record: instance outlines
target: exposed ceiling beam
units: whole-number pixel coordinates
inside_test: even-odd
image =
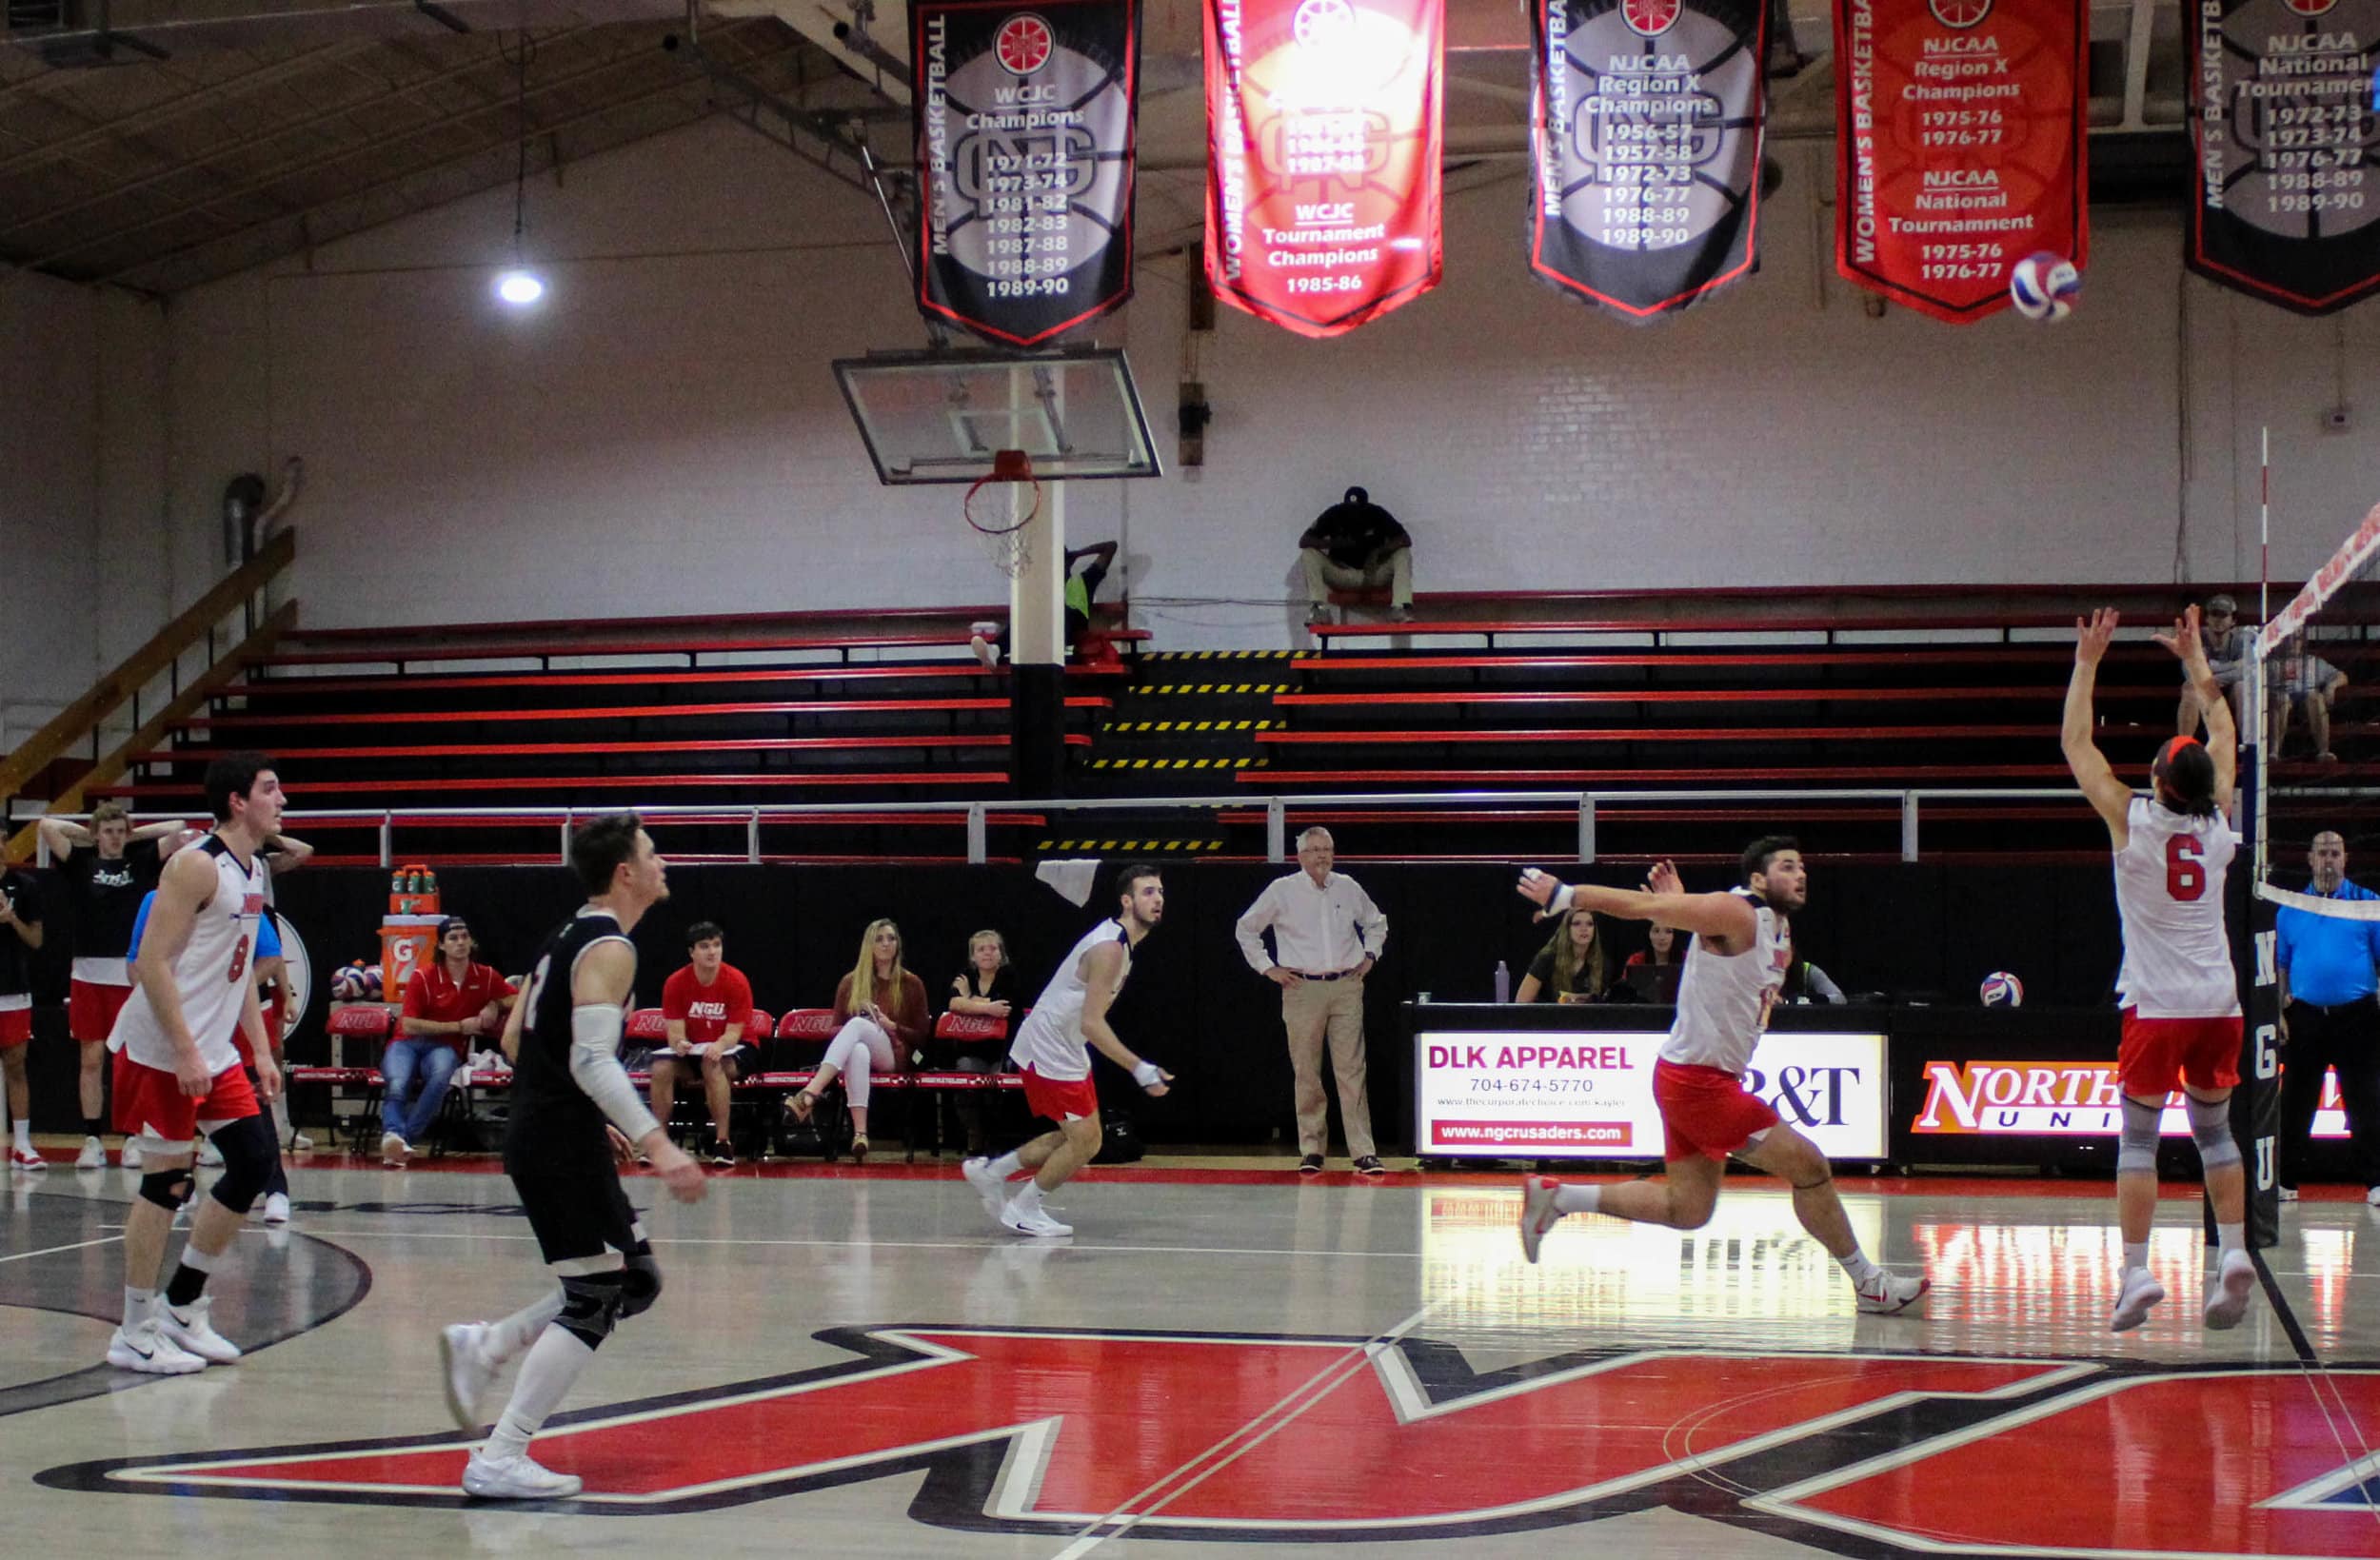
[[[778,20],[817,46],[841,68],[899,107],[910,106],[906,0],[702,0],[700,10],[708,15],[724,18],[770,18]]]

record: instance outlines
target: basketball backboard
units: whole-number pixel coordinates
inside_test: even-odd
[[[1082,348],[1045,354],[1010,354],[976,350],[884,353],[833,362],[833,369],[882,482],[888,484],[973,483],[986,474],[998,451],[1014,448],[1029,454],[1034,475],[1042,482],[1160,476],[1161,468],[1125,355],[1121,349]]]

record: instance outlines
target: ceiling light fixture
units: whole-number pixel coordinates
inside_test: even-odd
[[[527,67],[534,50],[534,40],[526,29],[520,34],[518,50],[513,61],[516,71],[516,148],[515,221],[512,238],[512,266],[498,276],[495,293],[507,306],[526,308],[541,300],[546,290],[543,279],[527,265],[525,256],[526,220],[526,178],[529,126],[526,104],[526,79]]]

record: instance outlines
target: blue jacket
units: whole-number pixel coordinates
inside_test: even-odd
[[[2287,905],[2276,915],[2276,964],[2289,977],[2291,998],[2327,1007],[2371,997],[2375,990],[2375,966],[2380,966],[2380,921],[2350,920],[2323,916]],[[2380,899],[2380,895],[2345,879],[2330,898],[2366,901]]]

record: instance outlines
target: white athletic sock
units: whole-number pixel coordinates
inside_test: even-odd
[[[1553,1200],[1556,1210],[1564,1214],[1593,1213],[1599,1210],[1602,1188],[1599,1184],[1563,1184],[1557,1189]]]
[[[32,1152],[30,1131],[30,1123],[27,1118],[19,1117],[13,1122],[14,1146],[20,1152],[29,1154]]]
[[[488,1363],[500,1365],[509,1361],[530,1347],[560,1313],[563,1301],[562,1292],[557,1288],[528,1306],[487,1326],[484,1340],[484,1354]]]
[[[2236,1250],[2245,1250],[2245,1222],[2235,1223],[2217,1223],[2220,1252],[2227,1253]]]
[[[484,1449],[484,1455],[497,1460],[526,1455],[530,1440],[556,1409],[595,1351],[571,1333],[558,1326],[548,1326],[539,1334],[521,1368],[511,1397]]]
[[[1855,1287],[1863,1287],[1880,1275],[1880,1271],[1864,1254],[1860,1249],[1855,1246],[1851,1253],[1836,1258],[1839,1266]]]
[[[1027,1179],[1012,1195],[1009,1200],[1011,1206],[1024,1213],[1040,1212],[1042,1207],[1042,1192],[1036,1180]]]
[[[989,1171],[1004,1181],[1017,1175],[1023,1169],[1019,1154],[1012,1151],[990,1160]]]
[[[155,1290],[126,1285],[123,1290],[125,1313],[123,1325],[128,1330],[136,1327],[152,1313],[155,1297]]]
[[[2149,1244],[2146,1240],[2137,1242],[2124,1242],[2124,1274],[2146,1269]]]

